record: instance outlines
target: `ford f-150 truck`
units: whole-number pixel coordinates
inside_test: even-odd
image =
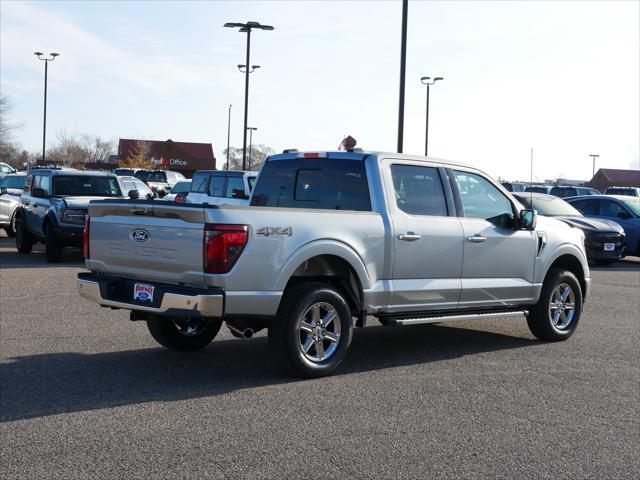
[[[362,327],[371,315],[388,327],[499,316],[525,315],[531,332],[540,339],[554,341],[567,339],[576,329],[590,282],[582,231],[524,208],[498,183],[476,168],[443,160],[408,155],[349,151],[312,153],[292,152],[271,156],[264,162],[248,206],[213,206],[189,204],[169,204],[140,200],[107,200],[91,202],[83,240],[88,271],[78,274],[79,295],[103,306],[131,310],[131,320],[145,320],[152,336],[164,347],[181,350],[197,350],[211,343],[224,321],[235,336],[247,338],[265,327],[277,362],[299,376],[316,377],[330,374],[345,359],[354,327]]]

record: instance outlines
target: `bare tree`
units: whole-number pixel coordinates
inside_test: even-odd
[[[22,127],[22,124],[8,121],[8,115],[12,108],[12,106],[7,96],[0,96],[0,161],[11,164],[12,166],[17,167],[18,157],[20,153],[19,145],[13,141],[13,131]]]
[[[99,136],[93,136],[86,134],[81,137],[81,141],[86,152],[86,162],[106,162],[114,150],[114,142],[101,139]]]
[[[252,145],[251,154],[247,150],[247,170],[259,170],[263,162],[266,157],[275,153],[273,149],[267,146],[260,144],[256,145]],[[231,147],[229,150],[229,170],[238,170],[242,169],[242,148]],[[223,151],[224,158],[226,159],[227,149]],[[226,162],[222,165],[222,169],[226,169]]]

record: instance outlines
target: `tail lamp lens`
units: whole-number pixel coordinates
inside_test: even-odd
[[[247,225],[231,225],[205,224],[204,239],[204,273],[221,274],[226,273],[230,271],[240,256],[247,242],[248,236],[248,229]]]
[[[85,223],[83,231],[83,250],[85,260],[90,258],[89,240],[90,226],[90,217],[86,215]]]

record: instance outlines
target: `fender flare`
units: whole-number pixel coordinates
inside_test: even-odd
[[[587,259],[583,252],[573,244],[569,243],[565,243],[557,247],[553,253],[545,262],[541,274],[542,272],[542,276],[535,279],[543,282],[547,275],[552,264],[559,258],[564,255],[570,255],[576,258],[579,262],[582,268],[585,278],[589,278],[589,269]]]
[[[43,234],[44,232],[44,226],[47,221],[55,228],[58,228],[59,226],[58,220],[53,210],[49,209],[46,214],[43,220],[42,228]]]
[[[347,244],[336,240],[322,239],[310,242],[299,247],[289,258],[280,271],[274,282],[276,289],[283,291],[296,269],[306,261],[318,256],[329,255],[337,257],[347,262],[355,272],[358,278],[361,288],[365,290],[371,288],[371,282],[369,274],[365,265],[361,258],[355,250]]]

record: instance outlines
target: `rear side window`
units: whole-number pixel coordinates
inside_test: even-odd
[[[550,194],[558,197],[563,198],[574,196],[578,194],[575,188],[563,188],[555,187],[551,189]]]
[[[209,175],[205,174],[194,174],[192,181],[191,188],[191,192],[200,193],[207,193]]]
[[[587,200],[583,200],[571,202],[572,206],[579,210],[583,215],[600,215],[600,201],[597,199],[589,199]]]
[[[225,195],[226,198],[233,198],[233,190],[239,190],[244,195],[244,182],[242,177],[228,177]]]
[[[268,161],[260,173],[260,180],[256,183],[252,198],[251,205],[258,206],[364,211],[371,211],[370,198],[364,164],[361,160],[342,160],[327,158],[318,159],[293,159]]]
[[[439,173],[436,168],[405,165],[392,165],[391,171],[395,193],[396,203],[399,209],[407,213],[415,215],[446,216],[447,210],[444,192]]]
[[[225,181],[225,177],[221,176],[212,176],[209,183],[209,188],[208,195],[216,197],[222,197],[223,195]]]

